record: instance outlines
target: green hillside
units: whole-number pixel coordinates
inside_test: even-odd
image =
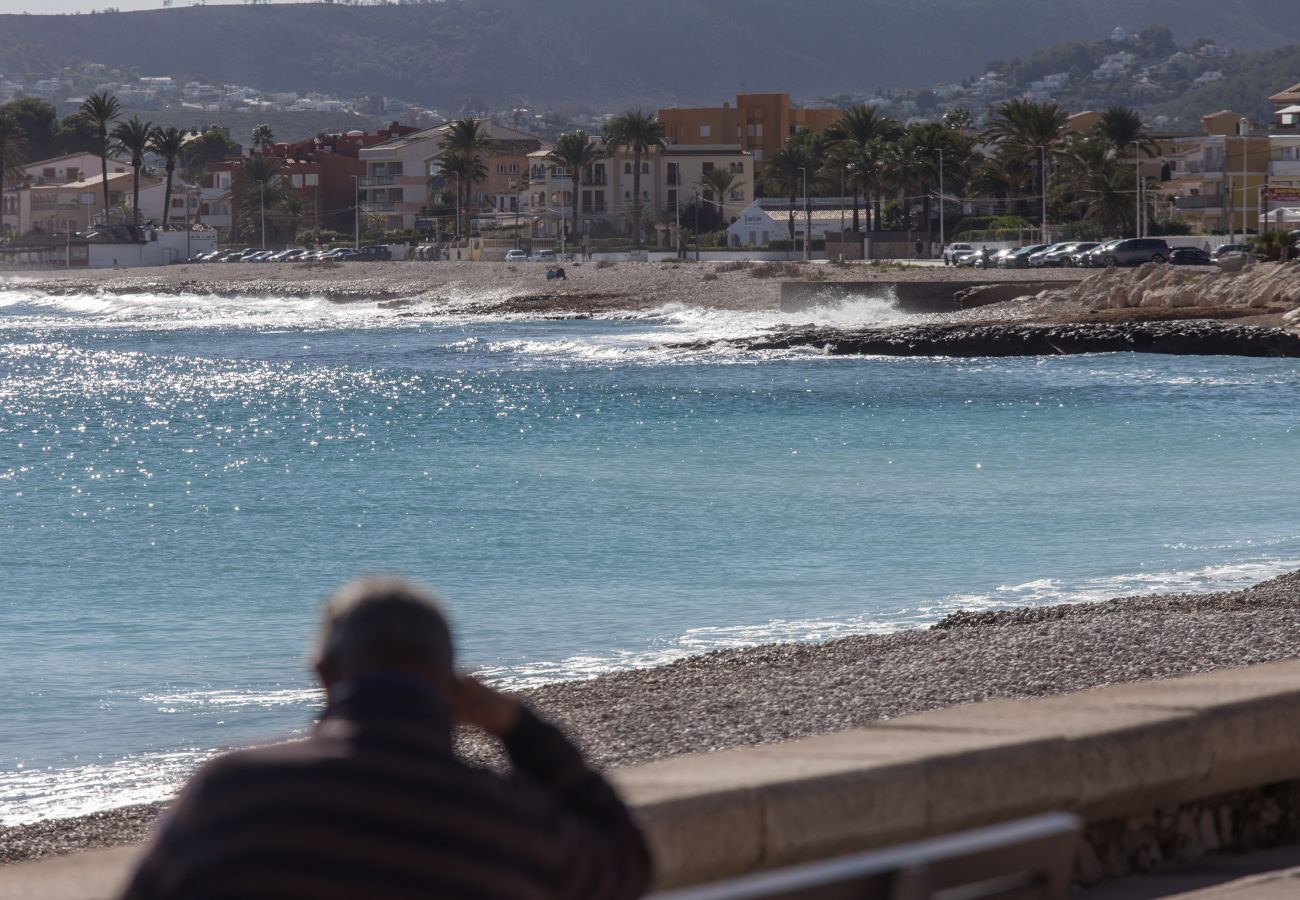
[[[145,74],[185,75],[278,89],[351,95],[371,91],[455,109],[472,95],[496,105],[519,103],[613,107],[628,103],[716,102],[739,90],[787,90],[802,96],[914,86],[962,77],[990,58],[1022,56],[1042,47],[1082,38],[1105,38],[1117,24],[1132,30],[1166,22],[1180,41],[1211,34],[1222,46],[1260,49],[1300,41],[1300,23],[1293,0],[1096,0],[1081,4],[1034,3],[1018,0],[815,0],[661,0],[653,4],[610,3],[605,0],[444,0],[386,5],[299,4],[192,6],[153,11],[66,16],[0,16],[6,47],[0,67],[23,71],[88,62],[133,66]]]

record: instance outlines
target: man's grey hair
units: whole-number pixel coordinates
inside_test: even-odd
[[[346,678],[364,672],[422,669],[432,671],[436,676],[450,679],[454,671],[453,647],[450,627],[437,597],[426,589],[403,579],[384,577],[358,579],[342,587],[325,603],[315,658],[317,668],[337,678]]]

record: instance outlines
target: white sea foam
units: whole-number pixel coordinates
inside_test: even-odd
[[[682,658],[715,650],[741,648],[773,643],[820,642],[853,635],[886,634],[929,626],[957,611],[987,611],[1026,606],[1046,606],[1099,601],[1117,597],[1237,590],[1300,568],[1300,559],[1257,559],[1184,570],[1127,573],[1072,581],[1048,577],[1018,584],[999,585],[987,592],[953,594],[933,603],[912,607],[901,605],[894,611],[816,619],[795,618],[733,626],[690,629],[679,637],[643,649],[573,656],[562,660],[484,667],[479,673],[491,680],[517,689],[558,681],[584,679],[614,672],[667,664]]]

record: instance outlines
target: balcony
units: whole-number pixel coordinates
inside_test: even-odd
[[[1223,206],[1223,195],[1192,195],[1192,196],[1175,197],[1175,207],[1180,210],[1193,210],[1197,211],[1214,210],[1221,210]]]
[[[603,186],[607,184],[607,177],[603,174],[598,174],[584,173],[581,178],[581,184],[587,186],[595,185],[598,186]]]
[[[395,212],[398,204],[394,201],[370,201],[362,204],[361,209],[363,213],[388,213]]]
[[[1269,173],[1270,177],[1300,177],[1300,160],[1281,160],[1270,162],[1269,169]]]
[[[396,182],[396,176],[392,175],[380,175],[376,176],[367,176],[359,179],[359,185],[361,188],[384,187],[393,186]]]
[[[607,204],[603,203],[583,203],[581,206],[581,212],[584,214],[604,214],[608,212]]]

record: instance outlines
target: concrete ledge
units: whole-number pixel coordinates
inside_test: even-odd
[[[1052,810],[1073,811],[1094,822],[1165,808],[1231,791],[1300,778],[1300,660],[1163,681],[1134,683],[1038,700],[985,702],[910,716],[851,731],[762,747],[680,757],[612,773],[615,781],[642,816],[659,860],[660,887],[671,887],[854,850],[860,850]]]
[[[1232,791],[1300,779],[1300,664],[1299,660],[1176,679],[1126,684],[1037,700],[996,700],[905,717],[859,729],[767,746],[679,757],[612,772],[612,778],[640,816],[658,858],[659,888],[673,887],[789,863],[877,847],[1052,810],[1074,811],[1092,823],[1162,809]],[[101,851],[0,868],[0,897],[86,900],[109,895],[135,853],[126,849]]]

